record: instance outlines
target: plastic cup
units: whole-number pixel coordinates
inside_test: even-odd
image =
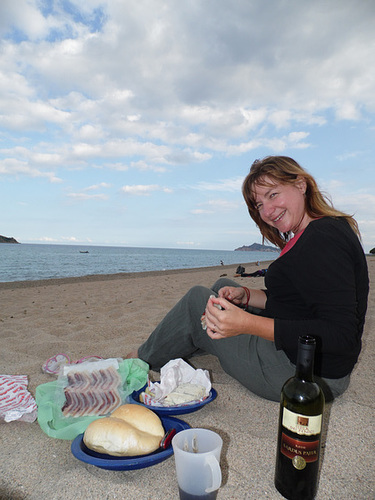
[[[172,441],[172,445],[174,453],[177,478],[179,489],[180,500],[192,500],[196,499],[205,500],[212,500],[216,498],[219,487],[220,488],[222,478],[220,464],[220,456],[223,442],[220,436],[216,433],[210,430],[197,428],[190,428],[182,431],[176,434]]]

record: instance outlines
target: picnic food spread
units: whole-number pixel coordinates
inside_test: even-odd
[[[96,420],[89,424],[83,436],[83,441],[88,448],[99,453],[103,453],[115,456],[131,456],[144,455],[152,452],[158,449],[165,432],[160,419],[154,412],[140,405],[130,404],[125,404],[116,409],[110,416]]]

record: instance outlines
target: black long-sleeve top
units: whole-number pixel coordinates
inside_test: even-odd
[[[277,349],[284,351],[292,363],[296,363],[298,340],[299,335],[313,335],[317,341],[315,360],[315,374],[328,378],[340,378],[350,373],[357,361],[361,348],[361,339],[364,325],[369,287],[367,263],[361,244],[346,220],[324,217],[310,223],[293,247],[269,266],[265,280],[267,300],[263,315],[275,319],[275,344]]]

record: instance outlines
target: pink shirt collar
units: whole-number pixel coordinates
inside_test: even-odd
[[[303,230],[292,237],[286,244],[284,248],[282,250],[279,256],[280,257],[286,253],[293,247],[303,233],[305,231]]]

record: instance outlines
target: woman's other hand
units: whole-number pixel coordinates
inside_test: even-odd
[[[205,311],[205,319],[207,327],[207,334],[213,339],[227,338],[238,335],[242,333],[246,333],[246,327],[251,315],[238,307],[225,298],[220,296],[218,297],[211,297],[208,302]],[[226,289],[237,290],[237,287],[225,287]],[[240,300],[239,295],[236,300]],[[246,296],[244,290],[242,290],[245,295]],[[219,305],[222,309],[218,308]]]
[[[247,296],[245,291],[244,288],[240,287],[234,287],[226,286],[222,288],[221,288],[218,293],[219,297],[221,297],[234,304],[240,306],[244,304],[245,304]]]
[[[209,337],[216,340],[236,336],[242,334],[256,335],[270,341],[274,341],[274,319],[260,316],[252,314],[238,307],[224,298],[212,296],[208,301],[205,311],[205,319],[207,327],[207,333]],[[261,297],[265,297],[264,291],[259,291]],[[222,309],[218,308],[219,305]]]

